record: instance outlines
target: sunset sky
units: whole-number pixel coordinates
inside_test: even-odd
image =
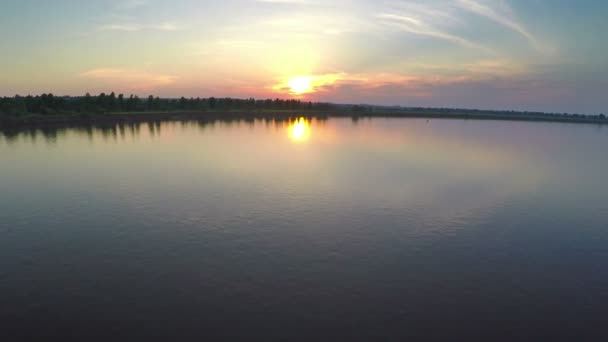
[[[608,112],[608,46],[605,35],[608,30],[608,0],[427,0],[423,1],[339,0],[231,0],[211,1],[189,0],[60,0],[54,1],[0,1],[0,95],[51,93],[58,95],[110,92],[168,97],[215,97],[299,98],[304,100],[395,105],[528,110],[586,113]]]

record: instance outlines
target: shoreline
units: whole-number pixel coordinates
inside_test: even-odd
[[[111,113],[99,114],[34,115],[23,117],[0,117],[0,129],[6,128],[13,129],[46,126],[97,124],[130,123],[158,121],[227,120],[287,120],[301,117],[313,119],[348,118],[355,120],[370,118],[405,118],[438,119],[484,120],[507,121],[550,122],[602,125],[608,123],[608,119],[585,117],[577,117],[553,115],[513,114],[501,114],[466,112],[449,113],[441,112],[419,112],[415,111],[409,112],[368,112],[356,113],[336,110],[332,111],[321,111],[290,110],[286,111],[214,111],[198,112],[192,111],[158,112]]]

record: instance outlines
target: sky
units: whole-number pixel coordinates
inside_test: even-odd
[[[307,101],[326,101],[339,103],[519,110],[596,114],[608,112],[608,46],[605,35],[608,30],[608,1],[602,0],[320,0],[63,0],[49,1],[27,0],[2,0],[0,4],[0,96],[48,93],[59,95],[110,92],[167,97],[218,97],[295,98]]]

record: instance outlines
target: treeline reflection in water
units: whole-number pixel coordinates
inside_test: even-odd
[[[63,125],[45,125],[0,127],[0,139],[10,144],[20,140],[35,142],[42,140],[48,144],[53,144],[69,133],[88,137],[91,141],[96,137],[100,137],[106,140],[131,140],[139,138],[144,134],[152,138],[161,136],[163,130],[169,127],[194,128],[198,127],[202,131],[219,127],[225,127],[246,125],[252,127],[257,124],[283,129],[298,124],[306,123],[308,125],[313,122],[318,125],[322,125],[327,121],[327,117],[294,116],[286,118],[266,118],[260,119],[248,118],[244,119],[238,118],[183,120],[178,121],[166,120],[132,121],[83,123]]]

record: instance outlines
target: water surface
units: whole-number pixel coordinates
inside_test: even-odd
[[[333,120],[291,121],[171,122],[3,132],[0,139],[0,322],[8,339],[61,337],[77,340],[192,338],[283,340],[377,340],[398,341],[407,339],[582,340],[608,336],[608,159],[608,128],[593,125],[484,121],[407,119]]]

